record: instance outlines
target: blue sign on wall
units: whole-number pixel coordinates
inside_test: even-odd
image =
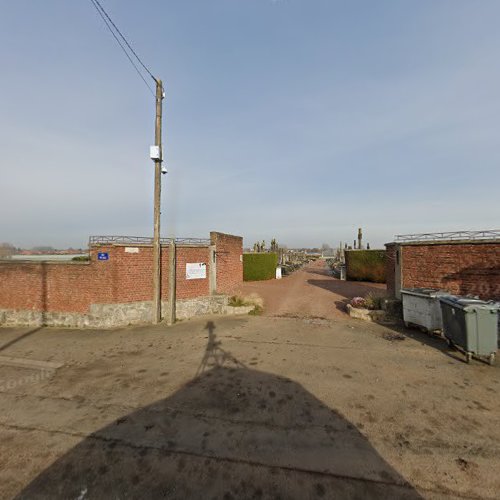
[[[98,260],[105,261],[109,260],[109,253],[105,252],[99,252],[97,256]]]

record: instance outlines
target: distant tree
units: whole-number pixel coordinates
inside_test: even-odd
[[[329,244],[325,243],[323,243],[321,249],[321,253],[325,256],[332,256],[334,253],[333,249]]]
[[[15,246],[10,243],[5,242],[0,244],[0,258],[8,258],[15,254],[16,254],[16,250]]]
[[[35,251],[46,253],[50,253],[55,251],[55,249],[53,247],[49,246],[37,246],[32,249]]]

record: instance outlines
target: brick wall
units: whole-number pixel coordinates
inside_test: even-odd
[[[58,312],[88,313],[92,304],[119,304],[148,301],[152,300],[152,247],[146,245],[134,246],[135,252],[128,252],[126,245],[115,245],[103,246],[99,245],[91,248],[91,259],[89,263],[73,262],[34,262],[8,261],[0,262],[0,309]],[[200,246],[178,245],[176,249],[176,298],[180,300],[210,295],[209,279],[211,262],[209,246]],[[218,233],[210,233],[217,252],[217,291],[223,293],[242,281],[242,264],[239,259],[242,252],[242,238]],[[163,246],[161,255],[162,277],[162,300],[168,300],[169,246]],[[207,277],[203,279],[186,280],[186,263],[207,263]],[[97,257],[98,252],[108,252],[109,260],[100,261]]]
[[[231,293],[237,286],[243,282],[243,264],[242,260],[243,250],[243,238],[236,236],[215,232],[210,232],[211,242],[216,248],[216,288],[218,293]]]
[[[7,264],[0,264],[0,309],[30,310],[35,311],[87,312],[89,305],[97,294],[92,284],[98,282],[94,278],[94,272],[90,270],[90,266],[85,264],[73,264],[69,265],[41,263],[12,263]]]
[[[186,299],[209,295],[209,287],[210,265],[209,251],[208,247],[177,247],[176,258],[176,299]],[[207,279],[198,279],[186,280],[186,263],[203,263],[207,264]],[[167,300],[167,293],[168,289],[164,288],[165,296],[164,300]]]
[[[500,242],[457,242],[455,243],[409,244],[400,246],[402,286],[407,288],[418,287],[438,288],[447,290],[454,294],[478,296],[483,299],[500,300]],[[393,290],[395,281],[393,267],[388,261],[388,277],[391,272],[391,286],[388,281],[388,290]],[[398,245],[388,245],[388,252],[395,252]]]
[[[88,312],[91,304],[127,303],[152,300],[152,247],[137,247],[140,253],[127,253],[124,246],[116,246],[98,246],[91,249],[91,263],[11,262],[0,263],[0,309],[9,309],[54,312],[73,312],[84,313]],[[162,295],[166,297],[168,281],[168,268],[163,264],[163,279],[164,287]],[[97,259],[98,252],[108,252],[109,260],[101,261]],[[162,263],[168,263],[168,248],[162,250]]]

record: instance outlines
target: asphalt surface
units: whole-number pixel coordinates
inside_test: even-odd
[[[339,283],[314,266],[282,281],[263,285],[280,292],[263,317],[211,317],[178,323],[175,327],[147,326],[104,331],[0,328],[0,498],[87,499],[134,498],[216,499],[417,498],[497,498],[500,490],[500,368],[475,361],[467,365],[460,354],[449,350],[444,342],[417,331],[365,323],[348,318],[336,304],[361,291],[362,284]],[[303,296],[310,292],[315,300]]]

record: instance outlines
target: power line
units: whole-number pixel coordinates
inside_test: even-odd
[[[152,88],[147,81],[142,73],[133,60],[123,44],[112,29],[111,25],[114,27],[139,62],[153,79],[156,83],[156,79],[149,70],[140,59],[128,42],[118,29],[111,19],[104,10],[98,1],[99,0],[90,0],[111,33],[130,62],[153,96],[156,97],[156,96]]]
[[[104,14],[108,20],[113,26],[125,43],[137,60],[156,83],[156,79],[152,73],[139,57],[125,37],[118,28],[104,9],[98,0],[93,0]]]

